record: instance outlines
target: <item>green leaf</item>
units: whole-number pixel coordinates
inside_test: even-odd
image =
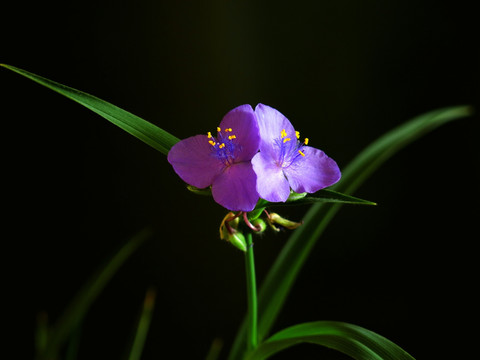
[[[77,328],[85,316],[92,304],[117,271],[134,252],[147,238],[151,236],[151,229],[144,229],[132,238],[102,267],[94,274],[80,290],[58,320],[53,326],[48,334],[47,344],[44,347],[44,351],[37,356],[38,359],[51,359],[56,358],[61,348],[64,344],[75,328]]]
[[[103,117],[127,132],[141,140],[155,149],[166,155],[170,149],[179,139],[160,128],[147,121],[120,108],[96,97],[53,81],[21,69],[5,64],[0,64],[3,67],[19,74],[63,95],[68,98],[75,101]]]
[[[350,195],[343,194],[339,192],[327,189],[324,189],[312,194],[301,193],[303,194],[292,193],[289,198],[285,203],[268,203],[266,206],[276,207],[281,206],[290,206],[310,204],[317,203],[340,203],[345,204],[368,205],[376,205],[376,203],[358,198]]]
[[[302,267],[316,242],[336,213],[341,208],[341,204],[329,204],[317,203],[312,206],[304,217],[304,224],[293,232],[290,238],[281,251],[266,277],[260,289],[258,298],[259,314],[259,327],[258,334],[260,340],[264,339],[268,334],[282,307]],[[342,179],[332,189],[347,194],[351,194],[383,163],[401,149],[413,141],[442,125],[450,121],[471,115],[474,110],[468,106],[457,106],[432,111],[416,117],[382,136],[361,152],[342,172]],[[246,347],[246,326],[244,321],[238,332],[229,356],[230,360],[242,359],[243,352]]]
[[[152,288],[147,290],[144,301],[141,314],[139,319],[134,338],[129,354],[128,360],[140,360],[149,329],[153,312],[155,301],[156,295],[156,291]]]
[[[323,321],[300,324],[287,328],[275,334],[263,343],[253,352],[247,356],[247,360],[258,360],[265,359],[278,352],[289,347],[302,343],[312,343],[328,347],[346,354],[357,360],[414,360],[414,358],[401,348],[389,340],[371,331],[358,326],[341,322]]]
[[[368,205],[376,205],[376,203],[327,189],[323,189],[313,194],[301,193],[296,193],[292,191],[286,202],[269,202],[263,199],[259,199],[255,209],[248,214],[249,220],[255,220],[260,216],[267,207],[279,207],[290,206],[307,205],[317,203],[340,203],[345,204]]]

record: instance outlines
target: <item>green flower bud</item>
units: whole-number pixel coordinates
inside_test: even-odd
[[[246,252],[247,248],[246,241],[244,235],[240,232],[236,231],[231,234],[229,233],[228,232],[226,240],[239,249],[244,252]]]
[[[276,225],[280,225],[280,226],[288,229],[291,230],[298,228],[299,226],[303,224],[303,222],[294,222],[290,220],[283,218],[279,215],[275,213],[270,213],[268,217],[269,224],[270,224],[272,228],[276,231],[280,231],[279,227]]]
[[[239,218],[235,216],[234,212],[229,212],[223,219],[220,225],[219,230],[219,235],[222,240],[226,240],[227,238],[227,234],[231,233],[233,229],[237,229],[239,222]]]
[[[266,229],[267,226],[264,220],[260,218],[257,218],[251,222],[252,225],[258,229],[260,229],[255,233],[263,233]]]

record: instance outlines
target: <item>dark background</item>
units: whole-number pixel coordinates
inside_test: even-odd
[[[240,104],[262,102],[281,110],[313,145],[322,149],[343,167],[361,150],[380,135],[412,117],[435,108],[464,104],[479,105],[478,17],[466,2],[410,1],[351,1],[202,1],[109,1],[55,4],[47,2],[2,5],[0,60],[100,97],[142,117],[181,138],[215,129],[224,114]],[[154,226],[155,234],[120,270],[91,309],[83,325],[78,359],[121,359],[147,288],[153,284],[159,291],[154,315],[143,358],[204,358],[214,337],[223,338],[225,357],[245,310],[243,254],[218,239],[218,226],[226,211],[209,199],[190,194],[162,155],[83,107],[5,69],[0,69],[0,103],[2,112],[4,200],[3,295],[7,317],[8,342],[20,358],[32,358],[36,313],[45,310],[53,323],[82,284],[100,264],[143,226]],[[274,330],[301,322],[326,319],[352,322],[384,335],[420,359],[473,357],[475,349],[472,330],[477,319],[478,257],[478,115],[443,126],[390,159],[355,195],[377,202],[378,207],[344,207],[321,238],[298,279]],[[289,234],[269,235],[256,242],[257,276],[260,283]],[[305,344],[274,358],[314,358],[316,353],[336,360],[347,357]],[[306,208],[294,208],[282,213],[299,221]]]

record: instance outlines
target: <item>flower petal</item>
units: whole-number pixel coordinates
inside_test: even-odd
[[[292,189],[298,193],[306,192],[308,193],[312,193],[332,185],[340,179],[341,175],[340,170],[335,161],[327,156],[323,151],[309,146],[306,146],[301,149],[305,156],[300,156],[288,167],[284,168],[284,172]]]
[[[267,154],[260,152],[253,157],[252,162],[253,169],[257,175],[257,190],[261,198],[271,202],[285,202],[290,194],[290,187],[281,167]]]
[[[260,151],[272,153],[276,150],[276,144],[281,138],[282,131],[285,130],[285,134],[284,138],[289,138],[296,141],[296,135],[294,127],[284,115],[277,110],[269,106],[259,103],[255,109],[261,138],[260,145]],[[275,157],[273,153],[271,157]]]
[[[249,211],[253,210],[259,198],[256,188],[256,176],[253,170],[250,162],[242,162],[240,163],[236,163],[228,167],[219,175],[215,178],[212,187],[212,194],[215,201],[227,209],[234,211]]]
[[[206,135],[199,135],[187,138],[175,144],[169,151],[167,159],[181,179],[189,184],[199,188],[204,188],[211,185],[215,177],[222,171],[225,166],[222,162],[213,156],[211,146]]]
[[[222,120],[220,124],[221,131],[223,132],[227,129],[232,129],[231,135],[235,136],[234,142],[235,142],[240,146],[237,146],[238,151],[235,155],[235,162],[249,161],[258,150],[259,148],[260,136],[256,116],[254,111],[250,105],[246,104],[237,107],[227,113]]]

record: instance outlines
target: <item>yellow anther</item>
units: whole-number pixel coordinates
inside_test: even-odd
[[[304,143],[306,145],[308,145],[309,139],[307,138],[305,138]]]
[[[290,139],[292,138],[284,138],[283,143],[285,143],[292,140]]]
[[[215,146],[216,143],[214,141],[210,140],[209,143],[210,145]]]
[[[208,138],[212,138],[211,132],[208,132],[207,135]]]
[[[225,147],[225,144],[223,143],[222,142],[219,146],[220,149]]]
[[[281,138],[285,138],[287,135],[286,131],[285,130],[284,128],[281,132]]]
[[[300,150],[297,151],[299,152],[301,156],[305,156],[305,154]]]
[[[236,136],[235,135],[231,135],[227,137],[229,138],[227,139],[231,140],[236,138]]]
[[[300,132],[299,131],[295,131],[296,135],[296,137],[298,140],[300,136]]]
[[[219,127],[217,127],[217,132],[220,132],[221,130],[221,128]]]
[[[232,132],[233,131],[232,128],[228,128],[223,131],[227,132]]]

